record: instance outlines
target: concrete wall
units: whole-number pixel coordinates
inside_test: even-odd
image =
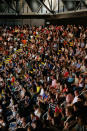
[[[42,25],[44,26],[45,22],[45,20],[43,19],[24,19],[22,24],[26,24],[39,26]]]
[[[18,24],[22,25],[27,24],[32,26],[36,26],[34,25],[38,26],[43,25],[44,27],[45,21],[44,19],[0,19],[0,25],[6,24],[7,25],[18,25]]]

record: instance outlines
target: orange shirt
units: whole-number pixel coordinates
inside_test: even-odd
[[[11,82],[14,83],[15,82],[15,78],[14,75],[11,79]]]
[[[22,43],[25,44],[26,44],[26,40],[22,40]]]

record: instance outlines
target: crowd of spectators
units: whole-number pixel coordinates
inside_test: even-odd
[[[76,26],[74,25],[60,26],[56,26],[50,25],[46,27],[34,27],[36,26],[31,27],[27,25],[22,26],[18,25],[19,26],[0,26],[0,130],[5,131],[16,131],[20,130],[29,131],[40,131],[44,130],[51,131],[87,131],[87,91],[86,93],[87,87],[87,27],[80,25]]]

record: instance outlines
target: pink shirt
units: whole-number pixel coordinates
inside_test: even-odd
[[[53,79],[52,82],[52,87],[53,87],[57,86],[56,79]]]

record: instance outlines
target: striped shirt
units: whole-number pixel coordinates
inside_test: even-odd
[[[57,102],[52,102],[54,103],[50,102],[49,104],[49,108],[53,111],[55,112],[55,109],[57,105]]]

